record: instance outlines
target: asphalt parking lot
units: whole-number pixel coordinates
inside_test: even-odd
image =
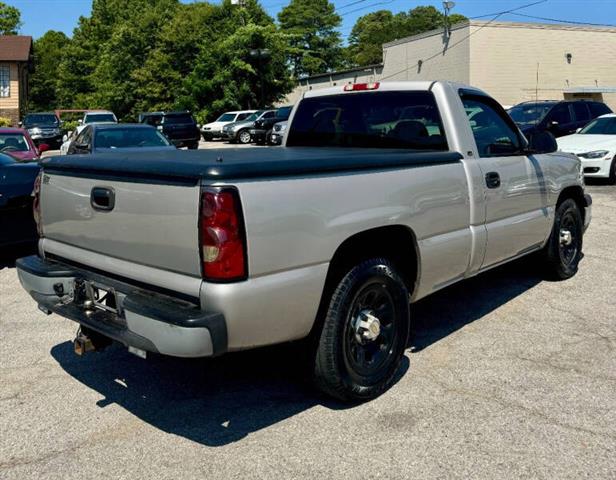
[[[0,479],[48,478],[316,478],[616,478],[616,212],[616,187],[595,185],[588,188],[594,199],[594,219],[586,238],[584,258],[578,276],[564,283],[544,282],[531,261],[520,261],[450,288],[420,302],[414,308],[412,344],[396,385],[378,400],[348,408],[315,394],[298,374],[296,350],[290,345],[206,360],[193,361],[154,357],[145,362],[117,346],[79,359],[71,351],[76,324],[58,317],[43,315],[20,286],[10,258],[4,260],[0,278]]]

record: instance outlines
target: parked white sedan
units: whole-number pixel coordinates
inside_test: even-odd
[[[557,138],[559,150],[575,154],[581,159],[585,177],[608,178],[612,184],[616,183],[616,114],[608,114],[597,118],[575,134]]]

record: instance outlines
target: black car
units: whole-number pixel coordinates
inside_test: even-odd
[[[30,136],[37,146],[44,143],[49,145],[53,149],[57,149],[62,143],[63,133],[61,127],[61,122],[54,112],[43,112],[41,113],[31,113],[26,115],[20,125],[27,130]]]
[[[33,215],[32,196],[35,180],[39,172],[40,168],[37,162],[20,162],[8,154],[0,153],[0,247],[28,244],[34,244],[38,238],[36,226]]]
[[[177,148],[186,147],[190,149],[197,149],[201,135],[198,125],[190,112],[185,111],[181,112],[155,112],[143,113],[139,115],[139,122],[154,126],[170,140]]]
[[[275,124],[288,120],[288,119],[294,106],[285,106],[278,109],[275,116],[270,118],[262,118],[256,121],[253,129],[250,130],[252,141],[260,145],[263,145],[270,142],[271,135]]]
[[[575,133],[578,129],[583,127],[592,120],[604,114],[612,113],[611,109],[601,102],[584,100],[566,101],[531,101],[518,104],[507,111],[526,136],[537,131],[550,131],[555,137],[559,137]]]
[[[149,125],[139,124],[115,124],[93,123],[86,126],[71,142],[67,150],[67,155],[79,154],[118,152],[175,150],[176,148],[159,130]]]

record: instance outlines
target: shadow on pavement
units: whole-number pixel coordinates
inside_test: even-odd
[[[537,266],[533,264],[532,256],[511,263],[454,285],[436,293],[414,304],[412,310],[411,333],[411,347],[414,352],[420,351],[465,326],[479,319],[535,286],[543,280],[542,273]]]
[[[302,374],[301,360],[297,345],[291,344],[231,354],[216,359],[188,360],[152,355],[147,362],[130,354],[121,346],[114,346],[102,352],[79,357],[74,354],[71,341],[53,346],[51,354],[66,372],[105,398],[96,404],[102,408],[114,403],[119,405],[149,424],[166,432],[181,436],[207,446],[220,446],[241,440],[251,433],[261,430],[318,405],[334,409],[342,409],[350,407],[316,393]],[[395,382],[402,378],[409,366],[406,357]]]
[[[217,359],[188,360],[151,355],[146,362],[130,354],[121,346],[113,346],[102,352],[79,357],[73,353],[72,343],[67,341],[52,348],[51,355],[67,373],[105,398],[97,403],[100,408],[116,403],[152,426],[208,446],[220,446],[241,440],[251,433],[268,427],[318,405],[333,409],[351,408],[317,394],[309,384],[302,362],[301,350],[296,343],[227,355]],[[539,283],[541,279],[538,273],[529,272],[529,264],[517,262],[445,290],[419,302],[413,310],[413,327],[411,343],[415,351],[419,351],[483,316]],[[410,361],[405,357],[396,382],[407,372]]]

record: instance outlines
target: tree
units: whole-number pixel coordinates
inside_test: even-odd
[[[171,17],[179,0],[93,0],[91,17],[80,17],[78,25],[74,31],[72,40],[66,49],[58,70],[58,100],[61,106],[80,108],[111,108],[110,103],[121,102],[115,80],[123,82],[130,76],[133,68],[145,59],[147,53],[156,40],[157,32],[150,29],[153,14],[158,15],[158,27]],[[136,43],[132,44],[122,44],[123,41]],[[105,91],[113,85],[113,91]],[[143,48],[140,52],[136,45]],[[125,82],[123,87],[130,88]],[[128,31],[134,26],[134,32]],[[154,36],[147,37],[148,33]]]
[[[46,110],[55,109],[58,103],[57,98],[57,84],[58,64],[64,53],[65,48],[69,44],[70,40],[64,33],[52,30],[47,32],[41,37],[34,42],[34,72],[29,79],[29,110]]]
[[[382,62],[382,44],[401,38],[419,34],[433,29],[444,28],[445,24],[444,14],[432,6],[419,6],[407,12],[403,12],[393,15],[388,9],[370,13],[359,18],[356,22],[349,37],[349,45],[347,49],[348,62],[352,65],[367,65]],[[467,20],[463,15],[453,14],[448,19],[450,25]]]
[[[213,48],[204,48],[195,60],[195,69],[184,81],[184,94],[178,105],[188,108],[195,105],[200,106],[199,117],[203,119],[208,118],[230,109],[264,107],[282,99],[293,88],[293,83],[289,76],[287,66],[288,38],[273,25],[264,26],[249,24],[237,29],[234,33],[211,46]],[[259,58],[254,52],[267,53],[267,59]]]
[[[290,35],[291,56],[290,61],[296,79],[303,76],[330,71],[341,65],[343,58],[342,46],[339,32],[335,30],[341,25],[341,17],[335,13],[335,6],[327,0],[291,0],[290,4],[281,10],[278,16],[281,29]]]
[[[383,61],[382,54],[382,45],[394,39],[398,34],[395,30],[397,26],[396,18],[392,12],[388,10],[379,10],[360,17],[354,25],[349,37],[349,45],[346,52],[348,60],[351,65],[367,65],[380,63]]]
[[[0,1],[0,35],[16,35],[22,24],[21,19],[21,14],[19,10],[15,7],[6,4]]]

